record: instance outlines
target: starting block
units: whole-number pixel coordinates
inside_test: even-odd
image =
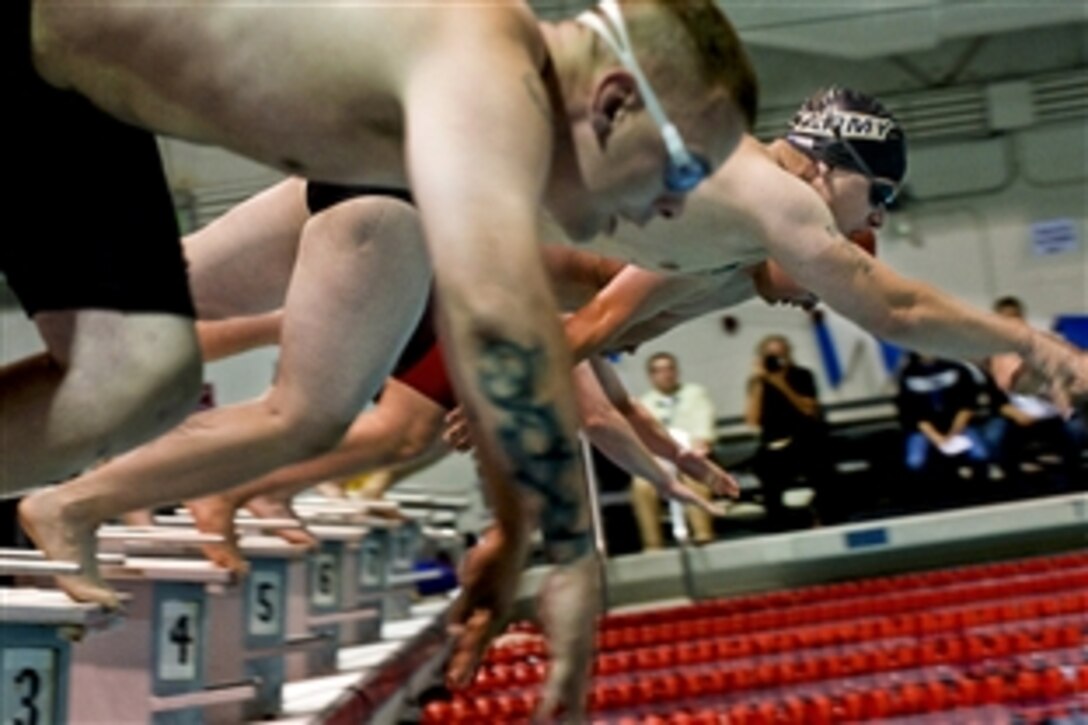
[[[432,494],[416,493],[408,491],[391,491],[386,494],[386,498],[399,506],[401,511],[429,526],[457,526],[462,516],[470,508],[470,502],[468,498],[461,496],[437,496]]]
[[[318,549],[309,554],[305,580],[301,585],[295,580],[288,594],[292,602],[299,602],[301,592],[305,591],[305,609],[296,605],[288,608],[288,630],[324,638],[324,646],[314,647],[305,653],[292,654],[287,657],[287,679],[298,679],[335,672],[337,665],[336,654],[338,646],[352,645],[372,640],[380,629],[381,613],[375,603],[360,599],[358,570],[363,541],[369,530],[359,526],[333,525],[308,526],[309,532],[320,542]]]
[[[75,647],[72,657],[70,699],[71,723],[127,722],[136,721],[165,725],[195,725],[207,722],[239,722],[242,705],[256,697],[256,684],[251,681],[216,681],[209,675],[210,647],[220,650],[237,646],[235,642],[214,640],[209,633],[232,627],[240,640],[241,599],[233,574],[204,560],[127,555],[123,564],[103,566],[102,575],[129,597],[125,607],[126,626],[102,633]],[[218,543],[222,538],[182,531],[110,527],[102,532],[101,543],[129,551],[133,548],[149,552],[159,549],[173,555],[195,544]]]
[[[57,725],[71,721],[69,696],[72,642],[82,638],[86,631],[105,628],[117,618],[97,605],[74,602],[60,590],[29,588],[0,588],[0,723],[11,724]],[[46,561],[36,552],[0,550],[0,573],[37,576],[79,572],[79,567],[72,563]]]
[[[323,526],[322,522],[334,522],[365,534],[358,544],[358,565],[354,575],[357,580],[356,591],[353,595],[360,604],[366,602],[376,603],[380,608],[380,618],[376,621],[368,622],[355,640],[343,644],[357,644],[376,640],[380,634],[382,622],[407,618],[414,596],[417,581],[436,576],[434,572],[415,572],[414,567],[422,546],[423,528],[419,521],[403,512],[396,518],[377,517],[370,515],[376,502],[333,501],[328,503],[301,503],[296,507],[307,522],[309,530],[316,534]]]
[[[308,650],[335,647],[335,640],[329,636],[309,633],[302,628],[292,632],[288,622],[305,621],[308,610],[307,591],[307,558],[310,551],[305,547],[289,543],[277,537],[251,536],[240,539],[240,547],[250,564],[250,570],[244,581],[242,600],[236,618],[222,617],[210,630],[213,641],[232,645],[222,647],[210,661],[208,673],[213,681],[252,680],[257,686],[255,698],[242,706],[244,719],[261,719],[273,716],[282,710],[282,687],[286,679],[286,658],[293,653],[304,655]]]

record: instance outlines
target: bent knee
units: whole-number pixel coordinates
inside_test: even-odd
[[[429,269],[425,238],[419,213],[412,205],[394,198],[383,196],[363,196],[354,198],[329,208],[307,221],[303,233],[303,241],[315,237],[326,239],[335,239],[338,243],[351,245],[360,250],[370,250],[380,246],[383,256],[394,256],[404,263],[415,263],[422,270]]]
[[[179,423],[196,408],[202,386],[202,360],[190,323],[187,333],[181,328],[158,335],[129,336],[124,340],[129,344],[90,345],[63,365],[64,383],[75,399],[93,401],[99,438],[96,447],[100,455],[114,455],[161,433]]]
[[[188,328],[158,331],[146,344],[136,344],[128,348],[129,353],[115,373],[133,387],[161,401],[164,408],[179,409],[181,415],[188,413],[195,407],[201,392],[203,364],[195,333],[190,323]]]
[[[133,419],[137,421],[140,435],[161,433],[180,423],[198,407],[202,390],[203,378],[203,366],[199,350],[195,345],[190,349],[173,348],[168,354],[146,354],[135,356],[123,365],[124,373],[118,372],[118,379],[126,384],[126,394],[117,398],[124,398],[133,411]]]

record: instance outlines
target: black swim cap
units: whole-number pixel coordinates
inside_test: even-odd
[[[874,98],[852,90],[834,87],[818,92],[804,102],[792,119],[786,138],[792,145],[832,166],[840,166],[864,173],[844,143],[849,143],[875,176],[890,179],[899,184],[905,176],[907,167],[906,141],[904,131],[896,119]]]

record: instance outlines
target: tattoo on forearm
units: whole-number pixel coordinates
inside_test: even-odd
[[[541,80],[537,74],[533,73],[527,73],[522,76],[523,83],[533,104],[538,110],[546,121],[551,123],[553,119],[551,106],[548,102],[547,95]]]
[[[535,383],[539,376],[542,353],[540,347],[525,347],[509,341],[492,339],[484,342],[479,365],[478,380],[485,397],[504,414],[496,432],[506,454],[510,459],[516,481],[537,493],[545,500],[541,526],[546,543],[570,550],[571,558],[581,555],[588,546],[588,535],[579,519],[581,504],[577,493],[562,485],[562,479],[576,463],[577,456],[564,435],[553,405],[534,402]]]

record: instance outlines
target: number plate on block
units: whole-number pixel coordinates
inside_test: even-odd
[[[199,604],[195,601],[179,600],[164,600],[161,605],[158,638],[159,647],[158,678],[163,681],[190,681],[196,679],[201,644],[200,629],[201,624]]]
[[[4,725],[51,725],[55,724],[56,668],[56,652],[49,648],[24,647],[4,649],[0,652],[2,683],[0,691],[0,722]]]

